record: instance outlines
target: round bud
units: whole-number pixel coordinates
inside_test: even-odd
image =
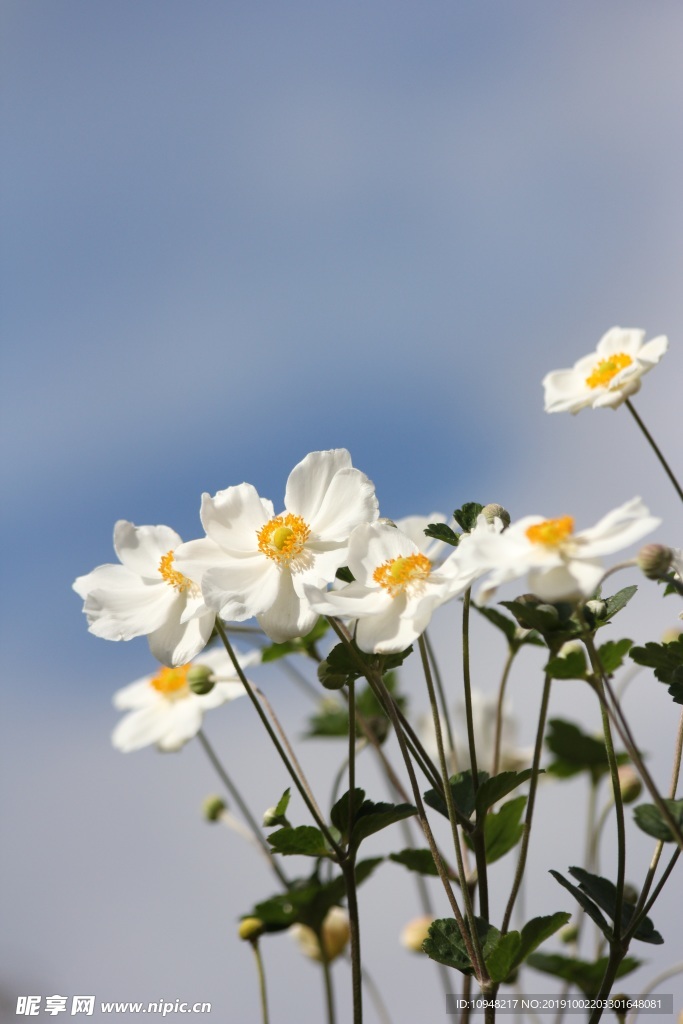
[[[626,804],[631,803],[639,797],[642,791],[642,783],[640,778],[633,768],[629,764],[625,764],[618,767],[619,786],[623,802]]]
[[[322,940],[328,962],[332,962],[343,952],[350,938],[350,927],[348,913],[342,907],[331,907],[322,923]],[[323,961],[321,947],[317,936],[313,929],[304,924],[296,924],[290,927],[290,932],[304,955],[319,962]]]
[[[217,822],[222,814],[227,808],[226,802],[219,796],[215,795],[211,795],[204,800],[202,806],[203,815],[208,822]]]
[[[560,617],[558,610],[553,604],[541,603],[536,606],[537,611],[551,618],[553,624],[555,623],[559,623]]]
[[[650,579],[656,579],[667,573],[671,566],[673,558],[673,553],[671,549],[660,544],[650,543],[641,548],[636,558],[636,563],[646,577]]]
[[[607,612],[607,604],[604,600],[598,599],[592,599],[585,603],[585,610],[596,620],[600,620],[604,618]]]
[[[399,937],[401,945],[408,950],[415,952],[422,952],[423,943],[429,937],[429,929],[435,918],[430,915],[425,915],[416,918],[407,923],[402,930]]]
[[[278,814],[275,806],[274,806],[267,809],[264,813],[262,823],[264,827],[269,828],[282,824],[282,816]]]
[[[317,672],[319,680],[325,689],[334,690],[341,689],[348,681],[348,675],[343,673],[336,672],[331,668],[327,659],[323,659],[318,666]]]
[[[214,671],[206,665],[198,664],[192,666],[187,673],[187,682],[192,692],[198,695],[204,695],[210,693],[215,684],[214,679]]]
[[[254,917],[246,917],[241,920],[238,929],[238,935],[242,940],[254,942],[260,937],[264,930],[264,925],[261,919]]]
[[[491,503],[484,506],[481,512],[489,523],[493,523],[496,518],[501,520],[504,528],[507,528],[510,524],[511,519],[509,514],[505,508],[499,504]]]

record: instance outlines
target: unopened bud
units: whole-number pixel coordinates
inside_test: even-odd
[[[578,926],[574,924],[569,924],[560,930],[559,937],[562,943],[567,944],[573,943],[578,938],[579,932]]]
[[[499,504],[491,503],[484,506],[481,512],[489,523],[493,523],[496,518],[501,519],[504,529],[510,525],[510,516],[506,509]]]
[[[430,915],[424,915],[411,920],[402,930],[400,934],[400,942],[403,947],[414,952],[422,952],[423,943],[429,937],[429,929],[435,918]]]
[[[576,652],[582,652],[584,648],[582,642],[576,639],[565,642],[560,648],[556,657],[565,658]]]
[[[227,805],[221,797],[216,795],[211,795],[204,800],[202,806],[203,815],[208,822],[214,822],[218,821],[222,813],[227,809]]]
[[[618,770],[619,786],[623,803],[628,804],[636,800],[640,795],[642,791],[642,783],[640,778],[633,768],[629,764],[619,766]]]
[[[536,606],[536,610],[541,613],[550,617],[554,623],[559,623],[560,617],[558,610],[553,604],[541,603]]]
[[[585,609],[597,620],[603,619],[607,612],[607,604],[604,600],[598,599],[592,599],[585,603]]]
[[[342,907],[331,907],[322,923],[322,940],[327,960],[331,962],[339,956],[345,949],[350,937],[350,927],[348,913]],[[304,955],[319,962],[323,961],[320,944],[317,936],[313,929],[303,924],[295,924],[290,928],[290,932]]]
[[[197,695],[204,695],[210,693],[215,684],[213,670],[206,665],[199,664],[191,666],[187,674],[187,681],[190,689]]]
[[[673,558],[673,553],[671,549],[660,544],[651,543],[642,547],[636,557],[636,563],[646,577],[650,579],[656,579],[660,577],[670,569]]]
[[[349,678],[347,674],[336,672],[331,668],[326,658],[319,663],[317,671],[319,680],[325,689],[336,690],[340,689],[348,682]]]
[[[241,920],[238,929],[238,935],[242,940],[254,942],[260,937],[264,930],[264,924],[261,919],[254,917],[246,917]]]

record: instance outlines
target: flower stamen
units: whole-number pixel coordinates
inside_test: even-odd
[[[281,564],[289,565],[294,558],[301,554],[310,535],[310,529],[304,520],[299,516],[288,513],[281,516],[277,516],[270,520],[257,534],[259,550],[269,558]]]
[[[619,372],[633,363],[632,357],[625,353],[616,353],[611,356],[600,360],[594,367],[590,375],[587,377],[585,382],[588,387],[592,389],[599,387],[607,387]]]
[[[533,544],[542,544],[548,547],[557,547],[574,531],[574,518],[570,516],[565,516],[557,519],[546,520],[531,526],[525,532],[527,537]]]
[[[169,700],[173,700],[185,695],[189,690],[187,679],[188,673],[191,667],[190,663],[174,668],[162,667],[157,675],[150,679],[150,686]]]
[[[419,587],[429,577],[432,567],[431,561],[424,554],[413,554],[413,555],[391,559],[385,562],[374,571],[373,580],[386,590],[387,590],[392,598],[407,590]]]
[[[158,567],[161,575],[166,582],[180,593],[193,589],[194,585],[191,580],[175,569],[173,567],[174,558],[173,551],[169,550],[161,559]]]

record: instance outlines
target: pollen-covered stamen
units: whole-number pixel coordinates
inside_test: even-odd
[[[300,516],[289,513],[272,518],[257,534],[259,550],[269,558],[279,563],[287,565],[302,552],[310,535],[310,528]]]
[[[574,532],[574,519],[570,516],[565,516],[557,519],[546,520],[529,527],[526,531],[526,536],[532,543],[544,545],[550,547],[557,547],[569,536]]]
[[[634,363],[632,357],[625,353],[615,353],[609,357],[601,359],[594,367],[592,372],[585,382],[587,386],[593,389],[599,387],[607,387],[615,376],[622,370]]]
[[[180,593],[194,590],[195,586],[191,580],[175,569],[173,567],[174,557],[172,549],[162,557],[159,564],[159,571],[161,575],[166,582]]]
[[[150,680],[150,685],[157,691],[169,700],[173,700],[185,695],[189,690],[187,676],[192,664],[187,664],[174,668],[162,667],[157,675]]]
[[[432,567],[431,561],[424,554],[413,554],[413,555],[391,559],[379,566],[373,573],[373,580],[386,590],[393,597],[408,590],[418,587],[429,577]]]

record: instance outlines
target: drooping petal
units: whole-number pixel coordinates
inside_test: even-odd
[[[368,653],[386,654],[400,652],[410,646],[415,640],[417,636],[412,620],[402,615],[405,610],[405,597],[399,594],[381,613],[359,619],[356,631],[356,641],[360,649]]]
[[[574,561],[548,569],[529,571],[528,580],[529,590],[543,601],[554,602],[590,597],[598,587],[603,574],[603,569],[599,561]]]
[[[159,580],[159,562],[169,551],[173,551],[181,542],[180,536],[171,528],[161,525],[155,526],[147,525],[138,527],[126,520],[118,520],[114,528],[114,548],[122,564],[132,572],[149,579]]]
[[[184,604],[181,598],[175,615],[169,615],[161,627],[149,634],[148,639],[151,652],[162,664],[173,667],[186,664],[196,657],[206,645],[211,635],[216,620],[213,612],[184,624],[180,623],[180,612]]]
[[[257,615],[257,621],[268,637],[276,643],[280,643],[308,634],[318,620],[318,613],[314,611],[306,599],[300,598],[294,590],[291,573],[284,569],[279,575],[279,584],[276,598],[262,613]]]
[[[392,602],[391,596],[384,590],[378,587],[368,588],[357,580],[340,589],[324,592],[319,588],[308,586],[305,589],[306,598],[318,614],[347,618],[358,618],[383,612]]]
[[[126,640],[152,632],[162,625],[177,596],[173,590],[162,581],[157,584],[145,584],[141,577],[131,574],[126,567],[109,565],[99,567],[86,577],[78,579],[73,587],[85,598],[84,608],[90,632],[105,639],[116,640]]]
[[[148,675],[121,688],[115,693],[112,700],[114,707],[120,710],[137,710],[158,702],[158,694],[150,684],[153,676]]]
[[[660,525],[661,520],[650,515],[648,509],[638,496],[604,516],[596,525],[577,534],[575,538],[581,558],[593,558],[608,554],[629,546],[637,541]]]

